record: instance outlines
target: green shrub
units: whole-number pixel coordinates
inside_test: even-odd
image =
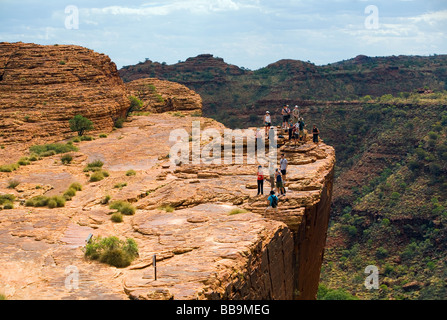
[[[181,117],[179,118],[184,117],[186,116],[181,112],[177,111],[175,112],[171,112],[170,114],[175,117]]]
[[[413,172],[420,169],[421,168],[421,164],[417,161],[415,160],[411,160],[413,161],[409,161],[408,166],[409,169]]]
[[[143,102],[138,98],[134,96],[129,96],[130,104],[131,102],[128,112],[129,113],[136,111],[140,111],[143,106]]]
[[[434,162],[429,164],[429,170],[432,175],[438,175],[442,172],[442,168],[438,163]]]
[[[31,154],[29,158],[30,161],[33,162],[40,160],[40,157],[39,156],[35,154]]]
[[[12,209],[14,208],[14,204],[11,202],[5,202],[3,205],[3,209]]]
[[[114,222],[119,223],[123,221],[123,217],[122,213],[118,212],[116,212],[112,214],[111,219]]]
[[[51,150],[44,152],[40,155],[43,157],[49,157],[57,154],[58,153],[54,150]]]
[[[127,186],[127,183],[117,183],[119,184],[115,184],[114,188],[117,188],[121,190],[123,187]]]
[[[416,154],[419,160],[423,160],[425,159],[427,155],[426,151],[421,148],[417,148],[415,151]]]
[[[100,134],[99,137],[102,138],[106,138],[109,136],[106,134]]]
[[[380,247],[376,250],[376,257],[379,259],[383,259],[387,257],[388,257],[388,250],[384,249],[386,248]]]
[[[17,180],[9,180],[8,183],[8,187],[6,188],[10,189],[14,189],[21,183]]]
[[[318,300],[358,300],[358,298],[354,296],[342,289],[326,289],[328,288],[320,286],[318,290],[317,297]]]
[[[429,139],[433,140],[437,140],[439,137],[438,133],[432,131],[428,133]]]
[[[58,208],[59,207],[64,207],[66,202],[65,198],[61,196],[55,196],[51,198],[50,199],[50,200],[54,200],[56,203]]]
[[[432,271],[436,268],[436,263],[432,261],[428,261],[430,262],[427,262],[427,268]]]
[[[20,167],[20,165],[16,163],[12,164],[2,165],[0,167],[0,172],[12,172],[16,170]]]
[[[82,141],[92,141],[95,139],[91,136],[81,136],[80,139]]]
[[[138,256],[138,247],[135,241],[129,238],[123,241],[113,236],[107,238],[95,237],[85,246],[84,253],[85,257],[120,268],[129,266],[134,259]]]
[[[401,195],[399,195],[401,194],[397,192],[393,192],[390,197],[392,201],[393,200],[395,201],[399,200]]]
[[[0,205],[2,205],[6,203],[10,203],[14,202],[15,198],[15,196],[11,194],[4,194],[0,195]]]
[[[71,200],[76,194],[76,190],[72,188],[70,188],[64,192],[63,197],[67,200]]]
[[[61,162],[64,164],[70,164],[72,162],[73,158],[70,154],[65,154],[67,155],[63,155],[61,158]]]
[[[87,165],[86,169],[89,171],[95,171],[99,170],[103,167],[104,163],[100,160],[96,160],[88,164]]]
[[[49,199],[48,197],[44,196],[37,196],[27,200],[26,199],[25,206],[32,207],[43,207],[47,206]]]
[[[52,208],[56,208],[58,205],[56,200],[54,199],[50,199],[47,204],[48,207],[52,209]]]
[[[119,200],[111,203],[109,206],[110,209],[114,209],[121,213],[125,215],[134,215],[136,210],[129,202]]]
[[[137,173],[133,170],[129,170],[126,172],[126,176],[135,176],[136,174]]]
[[[123,128],[123,127],[125,120],[124,118],[119,118],[115,121],[114,126],[117,128]]]
[[[44,207],[48,206],[49,208],[64,207],[66,202],[66,199],[62,196],[55,196],[51,197],[41,196],[37,196],[30,199],[29,199],[25,202],[25,206],[30,207]]]
[[[76,183],[72,183],[69,187],[71,189],[73,189],[77,191],[81,191],[82,189],[82,185],[80,183],[74,182]]]
[[[71,144],[52,143],[54,144],[36,145],[29,148],[30,152],[43,157],[57,154],[66,153],[73,151],[78,151],[77,147]]]
[[[110,195],[106,195],[101,201],[100,203],[104,205],[109,203],[109,202],[111,198],[111,197]]]
[[[438,123],[439,124],[435,124],[433,127],[433,129],[434,131],[439,133],[440,132],[443,130],[443,126],[442,125]]]
[[[106,177],[106,173],[108,175],[105,171],[99,170],[101,171],[95,171],[90,177],[89,181],[92,182],[97,182],[102,180]]]
[[[22,166],[25,166],[30,164],[29,158],[25,157],[22,157],[22,159],[21,157],[17,163]]]

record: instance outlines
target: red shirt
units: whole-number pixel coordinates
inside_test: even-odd
[[[257,180],[264,180],[264,175],[262,173],[258,172],[257,175]]]

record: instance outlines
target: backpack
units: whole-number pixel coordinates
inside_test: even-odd
[[[278,205],[278,197],[276,195],[272,195],[272,200],[271,204],[272,208],[276,208]]]

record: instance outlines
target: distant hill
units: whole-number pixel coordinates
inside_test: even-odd
[[[366,95],[379,96],[386,94],[396,95],[401,92],[411,92],[422,87],[427,87],[437,91],[447,89],[447,55],[371,57],[360,55],[352,59],[317,67],[312,63],[295,60],[281,60],[254,71],[228,64],[222,59],[209,54],[205,54],[171,65],[147,60],[136,65],[124,67],[118,72],[125,82],[143,78],[156,78],[180,83],[199,93],[203,99],[204,115],[212,117],[231,127],[244,127],[258,123],[267,108],[274,111],[279,109],[284,103],[309,105],[315,100],[355,100]]]
[[[319,297],[323,299],[327,292],[338,293],[343,290],[362,299],[445,299],[447,295],[445,281],[447,270],[447,93],[447,54],[427,57],[415,56],[369,57],[362,55],[352,59],[322,66],[295,60],[281,60],[255,71],[239,68],[211,55],[201,55],[173,65],[160,64],[149,61],[121,69],[120,74],[125,82],[141,77],[155,77],[181,83],[201,94],[204,114],[232,127],[262,126],[262,114],[268,109],[275,115],[274,124],[280,124],[279,110],[283,104],[300,105],[307,127],[316,124],[325,143],[334,146],[337,158],[331,218],[320,284]],[[378,266],[380,274],[380,289],[368,291],[363,285],[366,265]]]

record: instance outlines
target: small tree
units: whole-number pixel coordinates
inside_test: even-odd
[[[143,102],[138,98],[134,96],[129,96],[130,103],[130,107],[127,112],[127,116],[128,115],[132,112],[136,111],[140,111],[143,106]]]
[[[86,118],[80,115],[76,115],[75,117],[69,120],[70,128],[73,132],[78,132],[78,136],[83,136],[84,132],[93,129],[93,122]]]

